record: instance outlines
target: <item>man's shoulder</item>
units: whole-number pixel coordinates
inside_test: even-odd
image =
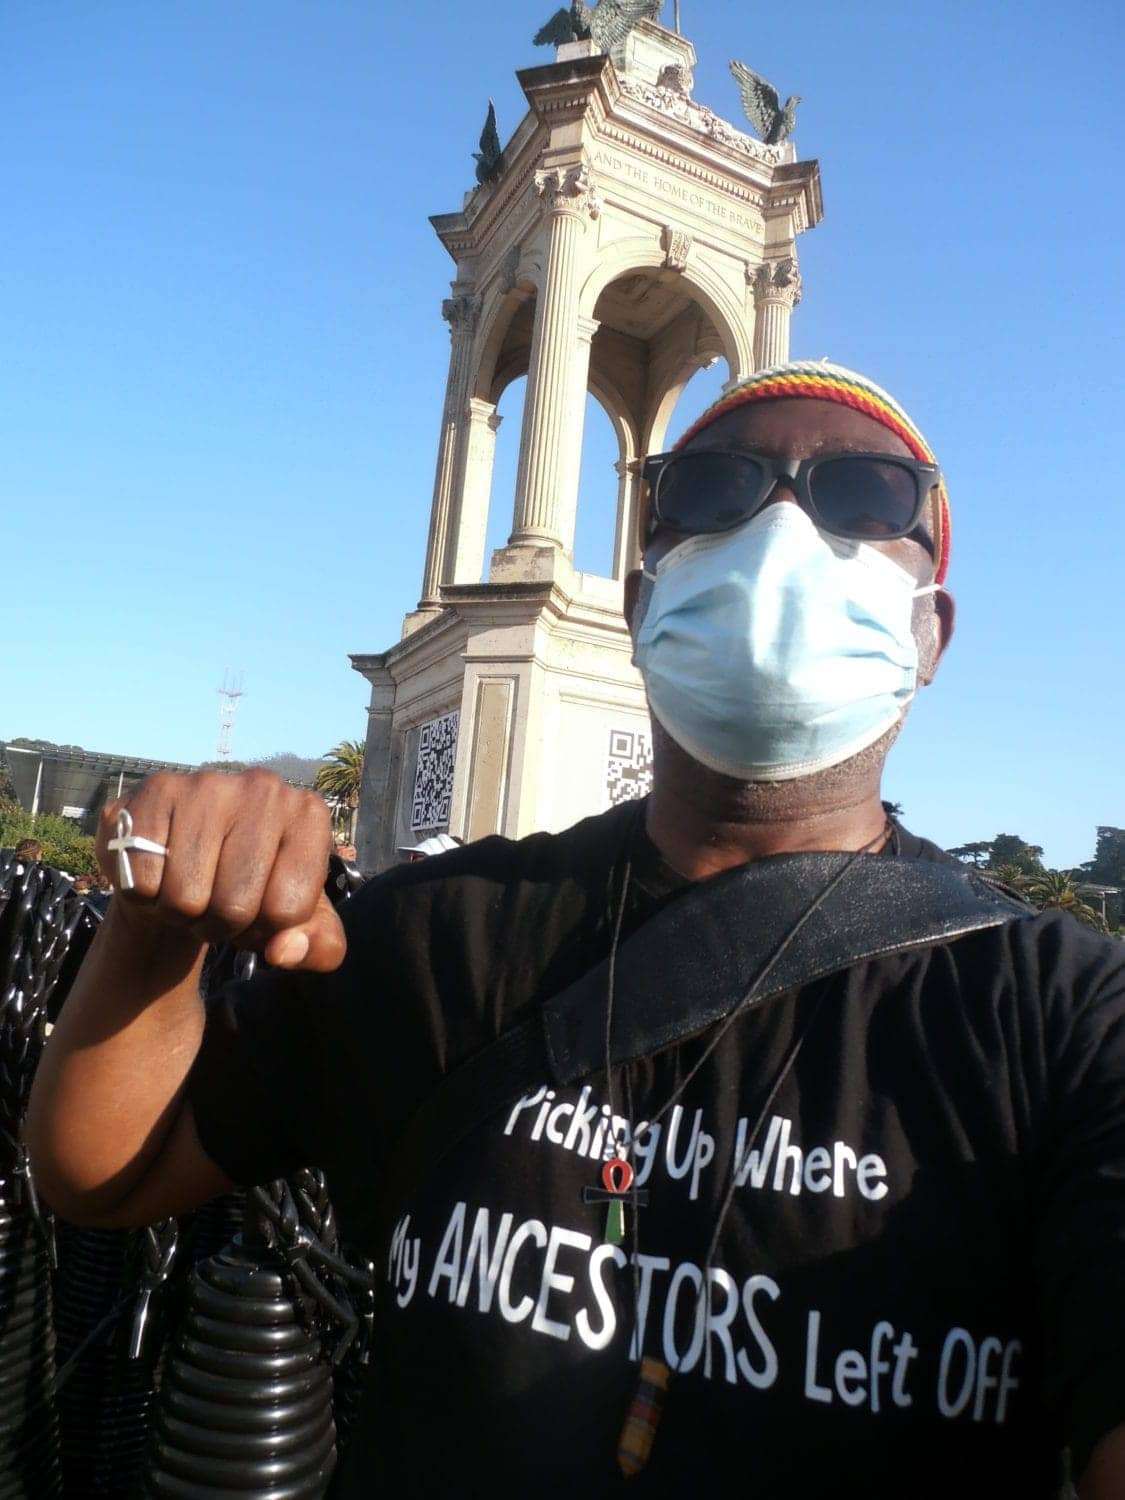
[[[1087,926],[1063,910],[1028,911],[996,926],[945,943],[957,978],[955,984],[975,1012],[999,1009],[1000,1013],[1023,1017],[1035,1030],[1061,1028],[1060,1036],[1076,1025],[1106,1026],[1125,1023],[1125,942]],[[945,985],[940,967],[932,969],[936,980]]]
[[[495,834],[416,863],[397,866],[369,880],[354,900],[368,911],[388,903],[398,907],[486,896],[489,888],[519,885],[563,886],[569,883],[584,884],[603,875],[620,857],[636,819],[636,804],[629,803],[587,818],[559,833],[537,832],[516,840]]]

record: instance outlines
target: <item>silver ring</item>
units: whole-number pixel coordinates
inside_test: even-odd
[[[133,823],[131,815],[127,809],[122,808],[116,817],[116,837],[107,843],[107,849],[117,855],[117,890],[132,891],[135,885],[129,857],[130,852],[142,852],[165,858],[169,852],[167,847],[147,838],[133,835]]]

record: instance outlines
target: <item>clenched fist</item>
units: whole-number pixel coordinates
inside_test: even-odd
[[[328,972],[340,966],[346,945],[340,921],[323,892],[330,846],[330,821],[327,806],[317,794],[290,788],[270,772],[255,770],[242,773],[155,774],[127,799],[106,805],[95,846],[102,870],[117,886],[117,856],[107,848],[115,836],[118,812],[127,807],[135,835],[167,847],[167,856],[129,852],[135,888],[114,892],[118,919],[135,928],[176,930],[203,943],[224,941],[261,953],[268,963],[283,968]]]

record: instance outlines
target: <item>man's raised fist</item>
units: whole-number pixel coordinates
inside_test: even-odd
[[[201,772],[189,775],[159,773],[147,779],[129,798],[106,805],[96,841],[98,863],[117,888],[119,856],[108,847],[115,838],[118,813],[125,807],[131,816],[134,835],[166,847],[166,855],[132,851],[127,855],[133,872],[133,890],[115,889],[114,905],[122,921],[139,930],[161,928],[182,932],[202,943],[226,941],[259,952],[269,964],[284,968],[329,972],[340,966],[346,949],[342,926],[323,890],[330,847],[330,816],[324,800],[315,793],[291,788],[270,772],[253,770],[241,773]]]

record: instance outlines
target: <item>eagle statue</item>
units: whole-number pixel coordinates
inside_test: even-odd
[[[578,0],[561,9],[539,30],[534,39],[534,45],[559,45],[580,40],[592,39],[599,53],[609,53],[622,42],[641,20],[657,18],[663,7],[663,0],[600,0],[592,7]]]
[[[778,92],[769,82],[739,61],[731,61],[730,69],[739,87],[745,113],[766,144],[779,144],[789,138],[795,126],[797,107],[801,101],[801,96],[790,96],[782,107]]]
[[[480,150],[472,153],[476,166],[476,178],[478,183],[484,185],[493,181],[500,175],[502,166],[502,149],[497,127],[495,103],[490,99],[486,120],[479,142]]]

